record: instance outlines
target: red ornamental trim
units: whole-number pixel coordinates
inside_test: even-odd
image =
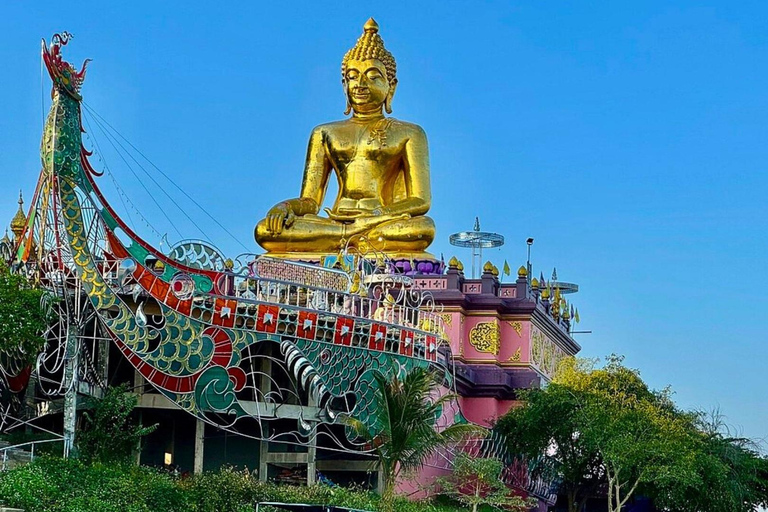
[[[300,338],[311,340],[315,339],[318,316],[316,313],[301,310],[298,315],[298,320],[297,333]]]
[[[279,307],[275,305],[260,304],[258,308],[257,330],[260,331],[274,334],[276,332],[279,316]]]
[[[15,393],[19,393],[27,387],[32,370],[32,366],[25,366],[17,375],[11,376],[7,376],[8,386],[10,392]]]
[[[158,370],[149,363],[145,362],[118,338],[115,334],[110,331],[111,336],[118,347],[133,366],[151,383],[157,387],[164,390],[176,393],[187,393],[192,391],[199,374],[180,377],[169,375]]]
[[[202,336],[210,338],[214,345],[214,350],[211,363],[193,375],[179,376],[169,375],[157,369],[149,363],[144,361],[126,345],[122,341],[114,332],[108,331],[116,345],[134,367],[151,383],[161,389],[176,393],[187,393],[193,391],[199,375],[206,369],[212,365],[216,365],[224,367],[232,380],[236,391],[242,388],[246,382],[245,373],[238,367],[227,368],[231,361],[232,355],[232,341],[225,330],[209,326],[202,332]]]
[[[436,361],[437,357],[437,341],[435,336],[426,336],[426,344],[425,348],[426,352],[425,356],[427,360],[432,361]]]
[[[211,322],[212,324],[230,328],[234,326],[237,309],[237,301],[219,298],[216,298],[214,302],[214,314]]]
[[[164,281],[137,261],[133,276],[150,295],[174,310],[185,316],[189,316],[191,311],[192,300],[179,300],[171,290],[169,284]],[[127,258],[131,256],[116,236],[107,228],[106,233],[111,251],[117,259]]]
[[[409,356],[413,356],[414,338],[414,332],[403,329],[401,332],[399,352],[403,355]]]
[[[354,327],[354,320],[346,317],[338,317],[336,321],[334,343],[347,346],[351,345],[352,334]]]
[[[385,350],[385,344],[387,333],[387,329],[385,325],[379,324],[372,324],[370,330],[369,345],[369,349],[383,351]]]
[[[227,332],[219,328],[210,326],[203,330],[202,335],[203,337],[207,337],[214,343],[214,353],[212,359],[212,364],[221,366],[227,368],[231,360],[232,354],[232,342]]]

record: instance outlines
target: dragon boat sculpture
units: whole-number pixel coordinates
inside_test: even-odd
[[[451,359],[439,312],[426,295],[410,288],[407,277],[395,275],[383,255],[341,254],[346,269],[329,268],[252,255],[213,264],[200,258],[200,247],[181,244],[167,255],[138,236],[118,215],[101,192],[97,179],[101,174],[89,162],[90,153],[83,145],[82,103],[81,88],[85,79],[87,60],[79,70],[62,58],[62,50],[72,36],[56,33],[50,44],[42,43],[43,60],[53,83],[52,104],[45,123],[41,148],[42,168],[25,229],[15,255],[17,262],[35,262],[36,277],[49,287],[75,277],[103,331],[137,371],[162,394],[185,411],[217,426],[262,439],[304,444],[309,436],[324,435],[332,437],[337,449],[365,449],[348,429],[343,436],[333,427],[349,416],[371,423],[373,372],[405,372],[417,366],[430,367],[444,375],[446,384],[451,386]],[[287,417],[280,409],[302,406],[294,431],[264,429],[269,420]],[[245,432],[237,426],[242,418],[256,418],[258,427]],[[281,366],[285,375],[277,375],[274,365]]]

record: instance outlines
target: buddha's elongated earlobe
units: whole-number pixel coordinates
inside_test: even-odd
[[[390,87],[389,92],[388,92],[384,102],[384,107],[387,114],[391,114],[392,110],[391,105],[393,97],[394,96],[397,84],[397,78],[391,80]]]
[[[344,115],[348,115],[351,113],[352,109],[351,103],[350,103],[347,89],[346,82],[345,80],[342,80],[343,89],[346,102],[346,107],[344,113]]]

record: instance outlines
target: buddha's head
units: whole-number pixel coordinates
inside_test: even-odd
[[[391,104],[397,84],[395,59],[385,48],[382,38],[378,33],[378,26],[372,17],[364,24],[364,33],[358,40],[355,46],[346,53],[342,62],[342,82],[347,100],[346,115],[353,110],[357,113],[369,113],[380,112],[383,106],[387,113],[391,113]]]

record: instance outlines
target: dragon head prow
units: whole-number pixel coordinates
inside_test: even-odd
[[[73,35],[65,31],[53,35],[50,46],[43,38],[42,43],[42,56],[47,69],[52,80],[54,89],[64,92],[77,101],[81,101],[80,89],[85,79],[87,65],[90,59],[85,60],[80,71],[62,58],[61,51],[61,47],[66,45],[73,37]]]

